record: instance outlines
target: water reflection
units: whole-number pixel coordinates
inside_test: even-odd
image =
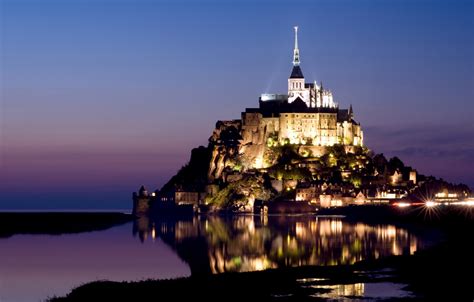
[[[44,301],[48,297],[55,295],[62,296],[67,294],[74,287],[97,280],[128,281],[152,278],[163,279],[188,276],[190,272],[188,265],[182,261],[168,245],[157,239],[155,243],[150,240],[144,244],[140,243],[129,234],[133,224],[128,223],[105,230],[73,234],[51,235],[18,235],[0,239],[0,302],[17,302]]]
[[[381,282],[379,283],[361,283],[347,284],[325,285],[318,285],[310,286],[319,292],[311,296],[321,298],[337,301],[359,301],[376,300],[387,299],[408,298],[413,297],[410,293],[404,290],[405,284],[401,284],[389,282]]]
[[[326,285],[316,285],[312,288],[321,289],[327,289],[328,292],[321,294],[314,295],[317,297],[322,298],[327,298],[336,299],[344,297],[363,297],[365,293],[364,287],[365,283],[357,283],[353,284],[348,284]]]
[[[413,254],[420,246],[420,241],[406,230],[390,225],[374,225],[346,222],[343,218],[304,216],[247,216],[221,217],[212,216],[208,217],[196,217],[186,220],[169,220],[142,218],[134,224],[134,233],[144,242],[149,236],[153,239],[158,237],[173,248],[181,258],[189,264],[192,274],[254,271],[281,267],[311,265],[332,265],[351,264],[364,259],[384,257],[391,255]]]

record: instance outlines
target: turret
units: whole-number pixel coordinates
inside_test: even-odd
[[[140,216],[145,214],[149,212],[150,206],[150,199],[148,195],[148,192],[144,186],[145,185],[142,185],[139,190],[138,192],[134,192],[132,197],[133,199],[133,215]]]
[[[148,196],[148,192],[144,186],[143,184],[140,188],[138,193],[140,197],[146,197]]]

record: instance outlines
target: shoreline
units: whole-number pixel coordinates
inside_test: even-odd
[[[41,234],[56,235],[104,230],[117,225],[133,221],[134,216],[129,214],[110,212],[0,212],[0,238],[7,238],[15,235],[24,234],[33,234],[37,235]]]

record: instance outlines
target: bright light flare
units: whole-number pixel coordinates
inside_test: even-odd
[[[425,203],[426,207],[433,207],[438,205],[439,204],[433,201],[428,201]]]

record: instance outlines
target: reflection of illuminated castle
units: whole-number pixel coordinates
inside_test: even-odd
[[[247,216],[236,216],[228,220],[215,216],[202,218],[195,217],[185,220],[177,220],[135,221],[134,232],[139,234],[141,240],[146,240],[148,232],[152,239],[159,238],[177,250],[178,254],[189,264],[192,273],[213,273],[254,271],[274,268],[309,265],[333,265],[352,264],[363,259],[385,257],[391,255],[413,254],[418,249],[418,239],[406,230],[390,225],[382,225],[372,226],[361,223],[349,223],[340,219],[301,217],[291,217]],[[184,252],[190,250],[190,243],[194,248],[191,253]]]
[[[293,56],[293,68],[288,81],[288,94],[281,95],[277,94],[265,94],[261,95],[258,108],[247,108],[242,115],[242,130],[243,144],[256,146],[268,144],[268,138],[273,138],[280,143],[302,144],[312,146],[331,146],[335,144],[342,144],[348,146],[363,146],[363,133],[360,126],[353,118],[352,106],[348,109],[339,109],[338,104],[334,102],[331,91],[324,89],[321,83],[306,83],[300,65],[300,59],[297,36],[297,27],[295,27],[295,46]]]

